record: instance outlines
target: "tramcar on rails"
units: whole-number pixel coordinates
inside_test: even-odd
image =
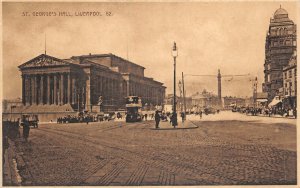
[[[140,97],[136,96],[128,96],[126,99],[126,122],[135,122],[142,121],[142,102]]]

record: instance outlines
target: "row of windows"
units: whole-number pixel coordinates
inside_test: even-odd
[[[276,28],[278,29],[274,29],[272,32],[272,34],[278,36],[287,35],[288,33],[288,32],[287,28]]]
[[[281,40],[277,41],[273,41],[271,42],[271,46],[276,47],[276,46],[287,45],[291,45],[296,46],[296,40]]]
[[[284,78],[287,79],[287,75],[290,79],[291,77],[292,79],[293,69],[292,69],[288,71],[288,76],[286,71],[285,73],[284,71]],[[296,78],[297,73],[297,69],[294,69],[294,75]]]

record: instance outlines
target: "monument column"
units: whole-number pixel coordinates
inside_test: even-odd
[[[41,75],[40,84],[40,99],[39,103],[43,105],[44,103],[44,75]]]
[[[53,85],[54,90],[53,95],[53,104],[55,104],[56,106],[57,102],[56,104],[57,100],[56,101],[57,93],[57,75],[55,74],[53,75],[54,79],[54,85],[53,83],[54,87]]]
[[[67,76],[68,81],[67,96],[67,103],[71,104],[71,76],[69,72]]]
[[[46,101],[49,106],[50,104],[50,100],[51,102],[50,95],[51,97],[50,93],[51,95],[50,86],[50,76],[48,73],[47,78],[47,101]]]
[[[60,93],[60,104],[64,104],[64,88],[63,84],[64,78],[64,74],[61,74],[60,77],[60,87],[59,85]]]

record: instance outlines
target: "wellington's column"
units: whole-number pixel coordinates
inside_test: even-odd
[[[71,76],[69,72],[67,78],[68,79],[68,83],[67,94],[67,103],[71,104],[71,96],[72,98],[71,91]]]
[[[50,85],[51,81],[50,83],[50,76],[48,73],[47,78],[47,104],[50,105],[50,100],[51,102],[50,95],[51,97]]]
[[[40,84],[40,97],[39,104],[43,104],[42,105],[44,104],[44,99],[43,101],[44,97],[44,75],[41,75]]]
[[[64,104],[64,83],[63,85],[64,81],[63,83],[64,78],[64,74],[61,74],[60,77],[60,87],[59,85],[60,93],[60,104]]]
[[[56,106],[57,102],[56,104],[57,99],[56,101],[57,93],[57,75],[55,74],[53,75],[54,79],[54,85],[53,100],[53,104],[55,104]]]
[[[221,90],[221,78],[220,69],[218,69],[218,77],[217,75],[218,83],[218,100],[220,101],[218,101],[220,106],[221,105],[222,105]]]

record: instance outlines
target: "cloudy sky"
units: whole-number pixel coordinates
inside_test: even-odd
[[[276,1],[272,2],[201,2],[179,3],[3,3],[3,98],[15,98],[21,96],[21,75],[17,66],[39,55],[44,53],[44,37],[47,36],[47,54],[59,58],[68,58],[75,55],[110,53],[126,58],[145,67],[145,75],[162,82],[167,86],[167,93],[172,93],[173,63],[171,52],[173,42],[176,41],[179,49],[179,55],[177,59],[177,77],[181,78],[181,71],[185,74],[216,75],[219,68],[222,75],[249,74],[253,77],[258,76],[260,91],[263,80],[264,48],[265,38],[270,19],[281,4],[282,8],[287,10],[290,18],[296,23],[298,5],[296,1],[284,2]],[[234,96],[251,96],[251,84],[249,77],[222,78],[222,94]],[[217,77],[198,77],[186,76],[185,81],[188,95],[204,89],[217,93]],[[77,16],[80,12],[101,12],[102,16]],[[34,16],[37,12],[41,14],[48,12],[55,12],[57,16]],[[67,12],[74,16],[58,16],[58,12]],[[106,12],[111,12],[111,16],[106,16]],[[26,11],[28,16],[23,16]]]

